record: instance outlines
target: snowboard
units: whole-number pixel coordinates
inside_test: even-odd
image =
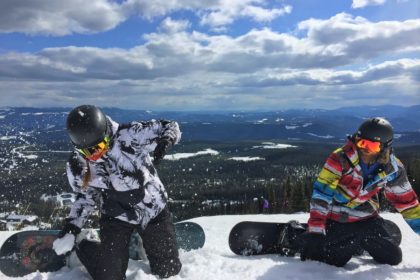
[[[0,249],[0,271],[4,274],[11,277],[20,277],[36,271],[45,272],[56,271],[66,265],[67,257],[64,255],[57,255],[53,249],[53,243],[59,234],[58,230],[39,230],[35,231],[24,231],[13,234],[3,243]],[[205,236],[204,231],[199,224],[191,222],[174,223],[178,248],[188,251],[198,249],[203,247],[205,242]],[[131,238],[130,242],[129,251],[130,258],[137,260],[141,259],[140,249],[141,239],[138,233],[134,233]],[[91,241],[95,243],[100,241]]]
[[[259,222],[244,221],[237,224],[233,227],[229,235],[229,246],[232,252],[238,255],[243,255],[245,256],[254,255],[277,254],[289,256],[293,256],[297,251],[293,248],[285,246],[283,244],[288,244],[287,240],[282,240],[286,237],[284,230],[289,223],[281,223]],[[402,237],[400,229],[394,222],[385,219],[385,224],[387,229],[395,243],[399,245]],[[307,227],[307,224],[300,224],[302,228],[301,232],[303,233]],[[358,253],[363,255],[363,251]]]

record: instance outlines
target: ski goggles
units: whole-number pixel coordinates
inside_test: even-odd
[[[77,151],[83,155],[86,159],[90,160],[95,161],[102,157],[108,150],[109,148],[109,144],[110,140],[108,136],[105,136],[104,140],[101,141],[101,142],[94,146],[87,148],[77,149]]]
[[[362,139],[357,140],[356,144],[358,148],[364,149],[370,153],[377,153],[381,151],[381,142],[378,142],[365,139],[362,138]]]

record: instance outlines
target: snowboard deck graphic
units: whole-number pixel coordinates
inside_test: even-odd
[[[13,234],[3,243],[0,249],[0,271],[6,275],[12,277],[19,277],[37,271],[43,272],[56,271],[66,265],[66,256],[62,255],[58,256],[52,248],[54,240],[56,239],[59,232],[58,230],[38,230],[36,231],[24,231]],[[174,223],[178,248],[188,251],[198,249],[203,247],[205,242],[205,236],[204,231],[199,224],[191,222]],[[140,256],[138,247],[141,245],[141,237],[135,232],[131,238],[129,250],[130,258],[138,260]],[[91,241],[95,243],[100,241]]]
[[[235,254],[247,256],[252,255],[277,254],[283,254],[282,246],[278,242],[281,234],[287,223],[254,222],[249,221],[245,221],[237,224],[233,227],[229,235],[229,247]]]
[[[253,255],[277,254],[284,255],[293,255],[291,248],[284,248],[281,244],[282,233],[288,223],[281,223],[259,222],[245,221],[237,224],[233,227],[229,235],[229,246],[232,252],[238,255],[242,255],[246,256]],[[388,231],[396,244],[401,244],[401,232],[397,225],[391,221],[385,219],[385,224]],[[306,230],[307,224],[301,224]]]

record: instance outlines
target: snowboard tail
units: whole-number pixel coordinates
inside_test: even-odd
[[[199,224],[192,222],[181,222],[175,224],[176,237],[178,248],[187,251],[195,250],[203,247],[205,243],[205,234],[203,228]]]

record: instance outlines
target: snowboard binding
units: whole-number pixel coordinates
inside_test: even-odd
[[[297,221],[295,220],[290,220],[281,232],[278,242],[280,248],[280,255],[285,256],[292,257],[296,255],[300,251],[299,240],[299,236],[306,231],[306,227]]]

